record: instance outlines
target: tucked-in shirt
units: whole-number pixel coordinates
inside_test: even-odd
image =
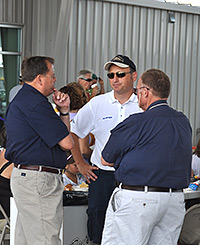
[[[61,149],[58,143],[69,134],[66,126],[55,112],[52,106],[44,95],[28,84],[24,84],[23,88],[18,93],[8,107],[5,118],[5,122],[7,135],[6,159],[7,159],[16,164],[31,165],[41,165],[60,168],[64,168],[66,165],[66,152]]]
[[[116,180],[126,185],[137,186],[135,185],[173,188],[177,189],[187,187],[189,183],[191,169],[192,147],[192,132],[189,121],[184,114],[169,107],[165,100],[161,100],[153,103],[149,107],[144,113],[141,113],[132,115],[121,123],[114,129],[112,130],[111,135],[102,153],[104,160],[110,163],[114,163]]]
[[[113,171],[115,169],[101,164],[101,152],[108,139],[110,135],[110,130],[114,128],[117,124],[121,122],[131,114],[136,113],[140,111],[138,104],[137,96],[133,93],[131,96],[124,104],[120,104],[118,100],[115,99],[114,95],[114,91],[101,95],[97,96],[93,98],[83,107],[79,110],[77,114],[73,119],[70,125],[71,127],[71,131],[81,138],[83,138],[89,134],[90,132],[94,135],[95,139],[95,144],[93,152],[91,158],[92,165],[96,165],[100,168],[105,170],[109,170]]]

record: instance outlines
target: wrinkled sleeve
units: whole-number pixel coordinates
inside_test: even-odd
[[[42,102],[36,105],[36,107],[32,109],[27,119],[28,120],[30,125],[35,131],[51,149],[54,146],[64,138],[69,135],[69,133],[67,127],[62,121],[58,115],[57,115],[53,109],[53,108],[50,103]]]
[[[114,163],[114,167],[117,168],[120,162],[124,155],[130,148],[130,147],[133,148],[136,143],[136,138],[135,133],[137,132],[136,125],[134,128],[133,126],[130,119],[126,119],[126,120],[119,124],[111,131],[111,135],[102,152],[102,156],[106,162],[110,163]]]

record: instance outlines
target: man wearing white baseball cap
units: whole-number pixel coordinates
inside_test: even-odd
[[[75,142],[75,146],[72,152],[80,172],[87,178],[90,184],[89,189],[89,193],[88,208],[87,212],[88,216],[88,233],[91,243],[89,244],[100,244],[101,242],[102,233],[104,224],[105,214],[110,197],[116,185],[113,167],[105,166],[101,165],[101,152],[105,145],[110,135],[110,131],[119,123],[132,114],[140,111],[138,104],[137,96],[133,92],[133,84],[137,77],[136,66],[127,56],[121,55],[117,55],[103,66],[108,71],[107,75],[109,79],[112,91],[102,95],[97,96],[90,100],[78,113],[71,123],[71,131]],[[83,159],[80,152],[78,142],[78,138],[83,138],[91,132],[95,137],[95,146],[91,158],[92,166],[87,164]]]

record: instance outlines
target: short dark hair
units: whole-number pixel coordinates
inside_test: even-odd
[[[147,85],[148,87],[152,89],[152,94],[161,98],[168,98],[168,97],[170,93],[170,82],[169,78],[163,71],[156,69],[149,69],[143,73],[141,77],[143,84]]]
[[[47,64],[47,62],[51,62],[49,63],[54,64],[54,59],[50,57],[40,56],[31,56],[33,57],[25,58],[23,61],[21,66],[22,80],[23,82],[27,81],[30,82],[34,80],[39,74],[44,75],[48,73],[49,71]]]

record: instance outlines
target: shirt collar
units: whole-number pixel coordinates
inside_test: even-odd
[[[169,105],[168,104],[166,100],[159,100],[154,102],[147,108],[146,112],[148,110],[149,110],[156,105],[160,106],[158,105],[163,104]]]
[[[38,90],[32,86],[26,83],[25,82],[23,86],[24,88],[25,89],[26,89],[34,91],[37,93],[41,94],[47,101],[49,99]]]
[[[126,104],[130,102],[135,103],[139,102],[138,101],[137,96],[133,93],[132,94],[128,100],[123,104]],[[118,101],[114,96],[114,90],[111,91],[110,102],[113,103],[120,103]]]

